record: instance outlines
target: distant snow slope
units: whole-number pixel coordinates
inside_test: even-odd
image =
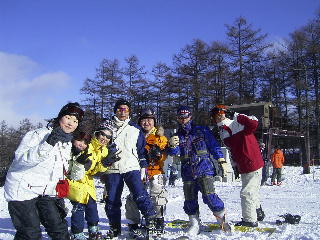
[[[229,234],[218,232],[200,234],[196,239],[239,239],[244,240],[255,239],[320,239],[320,167],[316,169],[315,174],[302,175],[302,167],[284,167],[283,172],[283,186],[262,186],[261,193],[262,207],[266,214],[266,218],[258,225],[262,227],[277,227],[277,231],[268,238],[268,234],[256,232],[246,233],[236,232]],[[231,221],[237,221],[241,220],[241,211],[239,194],[241,187],[241,183],[238,181],[231,183],[226,183],[216,182],[216,191],[225,203],[227,210],[227,218]],[[166,215],[166,221],[177,219],[189,219],[183,210],[183,198],[182,181],[177,181],[176,187],[168,187],[169,199]],[[9,214],[7,210],[7,204],[3,196],[3,188],[0,188],[0,202],[1,206],[0,215],[0,240],[10,240],[14,238],[15,230],[12,225]],[[275,226],[275,220],[280,219],[279,215],[288,213],[301,215],[301,222],[297,225],[287,225]],[[199,193],[200,215],[203,222],[216,222],[208,207],[204,205],[200,194]],[[104,209],[104,204],[99,203],[98,207],[101,220],[100,224],[102,232],[106,232],[109,226]],[[129,190],[125,189],[122,198],[123,202],[122,211],[123,235],[120,239],[126,239],[126,220],[124,214],[124,210],[125,198]],[[165,236],[168,239],[174,239],[183,234],[176,229],[171,229],[167,228]],[[98,196],[100,200],[103,190],[103,185],[96,180]],[[49,239],[45,233],[42,239]],[[70,201],[66,202],[71,211]],[[67,218],[70,222],[70,210]],[[313,174],[313,167],[311,169]]]

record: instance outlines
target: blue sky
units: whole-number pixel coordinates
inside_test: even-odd
[[[225,39],[226,24],[232,24],[237,17],[242,16],[256,29],[260,27],[263,33],[268,33],[270,41],[279,42],[288,37],[291,32],[308,22],[316,14],[316,10],[320,8],[320,1],[316,0],[50,0],[0,0],[0,121],[4,120],[11,126],[15,126],[25,117],[37,122],[56,116],[61,107],[69,101],[81,101],[82,97],[79,92],[85,78],[95,76],[95,70],[103,58],[118,58],[123,65],[124,58],[134,54],[139,58],[141,64],[146,66],[147,70],[160,61],[170,64],[173,55],[194,39],[198,38],[208,42]]]

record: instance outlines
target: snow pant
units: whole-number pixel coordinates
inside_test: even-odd
[[[62,217],[61,210],[57,205],[57,199],[47,196],[42,196],[31,200],[19,201],[10,201],[8,204],[8,209],[14,226],[17,231],[14,240],[36,240],[41,239],[41,231],[40,224],[42,224],[50,237],[54,240],[65,240],[70,239],[68,231],[68,225],[66,220]]]
[[[210,175],[208,176],[203,176],[196,179],[189,178],[187,181],[184,176],[183,187],[185,200],[184,203],[184,210],[186,214],[191,215],[195,215],[199,214],[198,194],[199,190],[202,194],[203,202],[208,205],[208,206],[215,216],[222,217],[224,214],[224,204],[222,200],[218,196],[215,192],[214,183],[214,177]]]
[[[266,161],[265,160],[264,165],[262,169],[262,176],[261,185],[264,185],[267,180],[269,177],[269,163],[270,162]]]
[[[243,174],[241,174],[242,188],[240,192],[241,201],[242,213],[243,221],[252,222],[256,222],[257,220],[257,216],[256,209],[260,207],[260,198],[259,194],[261,182],[262,174],[262,168],[261,168],[257,170],[249,173]]]
[[[71,218],[71,230],[73,234],[79,233],[83,232],[85,223],[85,219],[89,228],[89,226],[94,226],[98,225],[99,219],[96,201],[90,197],[89,196],[89,200],[87,204],[83,204],[76,202],[73,201],[71,202],[73,206]]]
[[[281,182],[282,176],[282,168],[273,168],[272,178],[271,181],[272,183],[276,181],[274,180],[277,179],[277,183]]]
[[[178,175],[176,174],[171,173],[169,179],[169,186],[175,186],[175,182],[178,177]]]
[[[164,215],[165,209],[167,202],[167,192],[164,186],[165,186],[164,181],[164,176],[161,174],[157,175],[155,175],[151,178],[149,183],[150,195],[156,211],[156,218],[162,218]],[[133,195],[130,193],[127,197],[125,206],[126,210],[126,217],[128,220],[129,224],[136,224],[140,223],[140,213],[135,202],[134,203]]]
[[[133,201],[137,204],[137,208],[141,211],[145,218],[154,217],[156,213],[150,197],[145,188],[143,183],[141,179],[140,171],[136,170],[122,174],[118,173],[107,174],[107,181],[106,185],[107,193],[107,199],[105,209],[108,218],[111,226],[119,229],[121,225],[121,207],[122,205],[121,200],[121,196],[125,182],[133,196]]]

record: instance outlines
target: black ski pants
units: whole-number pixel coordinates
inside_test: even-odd
[[[13,224],[17,231],[14,240],[41,240],[41,232],[40,223],[44,226],[49,236],[54,240],[69,240],[68,225],[66,220],[62,218],[61,213],[57,206],[57,199],[50,197],[46,196],[42,196],[31,200],[19,201],[10,201],[8,204],[8,208]]]
[[[282,168],[273,168],[273,171],[271,179],[271,183],[275,182],[275,179],[277,179],[277,183],[280,183],[282,180]]]

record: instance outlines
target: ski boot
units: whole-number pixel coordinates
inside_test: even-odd
[[[103,239],[102,234],[99,230],[98,226],[94,225],[95,226],[89,226],[89,230],[88,228],[89,234],[89,240],[101,240]]]
[[[195,236],[199,234],[200,232],[200,220],[198,215],[189,215],[189,228],[187,230],[187,234],[191,236]]]
[[[232,227],[226,220],[226,215],[224,214],[223,213],[224,211],[222,212],[221,216],[222,214],[224,215],[222,217],[217,215],[213,215],[216,217],[217,221],[220,226],[222,231],[226,232],[230,232],[232,231]]]
[[[157,237],[157,232],[155,226],[155,217],[153,216],[149,217],[147,217],[145,223],[146,221],[146,226],[145,224],[146,230],[146,238],[149,239],[153,239]]]
[[[239,226],[254,227],[258,227],[258,223],[256,222],[251,222],[245,221],[242,219],[243,220],[235,224],[235,226]]]
[[[118,236],[122,235],[121,234],[121,227],[119,226],[111,226],[110,228],[104,237],[104,239],[118,239]]]
[[[260,207],[256,209],[257,215],[257,220],[259,221],[263,221],[264,217],[265,219],[265,214],[263,210],[262,209],[261,204]]]
[[[164,232],[164,217],[160,217],[162,218],[156,218],[155,221],[155,228],[158,236],[160,237]]]
[[[146,236],[143,233],[142,229],[140,228],[138,224],[128,224],[129,238],[132,239],[136,239],[143,238]]]
[[[81,233],[71,234],[71,238],[69,239],[74,240],[88,240],[88,239],[83,232],[79,232]]]

